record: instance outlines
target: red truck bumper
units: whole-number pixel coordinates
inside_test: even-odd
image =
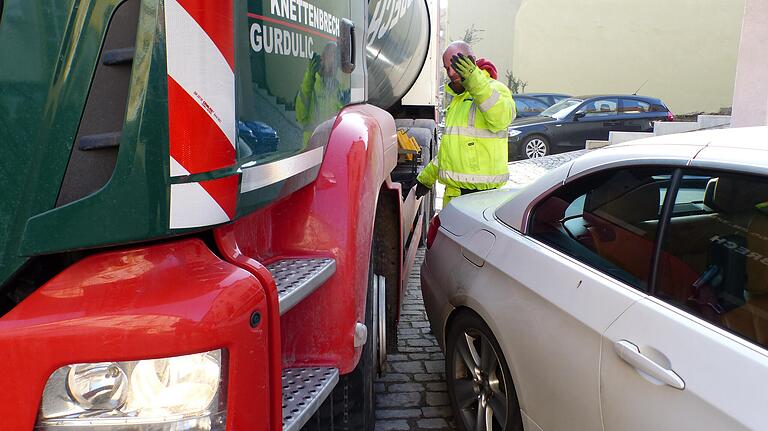
[[[0,416],[3,430],[31,430],[35,424],[45,383],[57,368],[74,363],[136,360],[175,356],[226,348],[228,360],[226,389],[227,409],[227,430],[265,430],[282,419],[270,417],[271,397],[269,351],[270,324],[279,324],[268,319],[267,301],[262,284],[248,272],[218,258],[199,240],[190,239],[171,243],[94,255],[71,266],[33,293],[0,320]],[[254,313],[262,317],[257,325],[252,325]]]

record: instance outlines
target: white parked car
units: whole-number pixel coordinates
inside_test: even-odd
[[[433,331],[444,348],[450,398],[461,430],[608,430],[612,431],[691,430],[768,430],[768,153],[768,128],[745,128],[664,136],[600,149],[563,164],[527,186],[473,194],[453,200],[431,224],[421,278],[425,303]]]

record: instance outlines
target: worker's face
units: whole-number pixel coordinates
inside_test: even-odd
[[[338,50],[335,43],[331,43],[326,46],[322,53],[321,58],[322,76],[327,77],[333,77],[338,67]]]
[[[450,85],[453,90],[457,93],[461,93],[465,90],[461,82],[461,78],[459,74],[452,68],[451,63],[451,58],[461,52],[457,49],[453,49],[452,50],[450,46],[444,53],[442,58],[444,67],[448,76],[450,80]]]

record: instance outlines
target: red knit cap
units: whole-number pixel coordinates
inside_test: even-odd
[[[498,76],[497,70],[495,66],[488,60],[483,58],[481,58],[476,61],[477,66],[484,70],[488,72],[493,79],[496,80]]]

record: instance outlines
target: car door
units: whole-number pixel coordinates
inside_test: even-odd
[[[651,104],[638,99],[628,98],[620,98],[620,103],[618,119],[619,123],[618,127],[614,130],[633,132],[653,132],[653,127],[654,115],[650,112],[651,108]]]
[[[618,112],[619,102],[618,98],[611,97],[609,98],[599,98],[586,100],[568,119],[558,130],[559,140],[560,145],[570,150],[584,148],[586,140],[607,140],[609,132],[618,128],[619,124]]]
[[[605,431],[660,430],[732,430],[765,429],[768,422],[766,384],[768,377],[768,260],[768,216],[765,209],[768,198],[768,178],[715,171],[688,171],[683,171],[678,192],[669,198],[670,218],[664,230],[651,297],[635,303],[608,328],[603,339],[600,385]]]
[[[520,240],[517,234],[506,234],[507,240],[498,241],[489,258],[481,279],[477,280],[477,294],[489,297],[480,301],[491,308],[489,314],[495,316],[501,345],[510,366],[523,410],[541,428],[547,430],[597,430],[602,427],[598,398],[599,359],[601,336],[610,324],[634,302],[645,297],[655,226],[651,223],[646,231],[639,225],[631,230],[621,230],[620,226],[658,218],[659,187],[654,184],[669,177],[668,171],[650,172],[639,169],[621,169],[591,175],[568,184],[543,200],[533,210],[528,241]],[[636,211],[636,202],[647,202],[646,212]]]

